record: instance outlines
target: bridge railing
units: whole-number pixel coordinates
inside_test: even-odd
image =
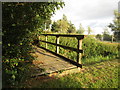
[[[49,50],[51,52],[52,52],[52,53],[64,58],[71,63],[77,66],[82,68],[81,59],[82,55],[81,54],[83,53],[82,46],[82,40],[84,39],[85,35],[72,35],[58,34],[40,34],[44,36],[45,36],[45,40],[41,40],[39,37],[39,41],[41,42],[44,42],[45,44],[45,48],[43,47],[41,47],[47,50],[49,49],[48,48],[47,44],[51,44],[56,46],[56,51],[55,52]],[[59,44],[60,38],[58,37],[75,37],[76,38],[78,43],[77,48],[75,48],[67,46],[61,45]],[[77,60],[75,61],[69,59],[65,57],[60,55],[59,52],[59,47],[61,47],[65,49],[69,49],[69,50],[77,52]],[[55,36],[56,38],[56,42],[55,43],[51,42],[48,41],[48,36]]]

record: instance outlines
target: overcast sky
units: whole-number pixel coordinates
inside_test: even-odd
[[[64,8],[57,11],[55,15],[53,15],[52,20],[56,20],[55,21],[62,18],[62,17],[64,13],[67,17],[67,19],[73,23],[77,29],[79,28],[79,24],[81,23],[83,27],[87,30],[88,25],[89,26],[94,30],[93,34],[95,34],[103,32],[103,30],[114,18],[114,10],[117,10],[118,8],[118,3],[120,0],[62,0],[66,3],[65,4]]]

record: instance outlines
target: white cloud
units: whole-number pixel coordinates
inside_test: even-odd
[[[56,20],[61,19],[63,14],[65,14],[67,16],[68,20],[72,21],[73,25],[74,23],[77,29],[78,28],[80,23],[86,28],[88,26],[89,26],[94,29],[95,29],[95,28],[100,30],[101,32],[102,30],[102,28],[109,24],[113,20],[114,16],[114,9],[115,11],[118,7],[118,1],[120,0],[64,0],[66,5],[65,6],[64,8],[56,12],[56,15],[51,19]]]

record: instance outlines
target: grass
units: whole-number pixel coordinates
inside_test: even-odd
[[[111,60],[93,64],[91,65],[84,66],[82,71],[79,73],[70,74],[65,76],[59,77],[42,77],[30,78],[21,86],[19,87],[30,88],[118,88],[118,68],[119,64],[117,59],[115,60]]]
[[[117,58],[116,57],[111,55],[112,56],[105,56],[107,57],[100,56],[92,57],[88,59],[84,58],[86,59],[82,59],[82,63],[83,65],[87,65],[101,62],[113,59]]]

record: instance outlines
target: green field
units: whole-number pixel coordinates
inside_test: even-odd
[[[35,78],[29,78],[25,81],[27,82],[22,83],[21,87],[19,84],[19,87],[30,88],[118,88],[118,68],[120,64],[118,63],[118,59],[115,60],[111,60],[98,63],[96,63],[92,65],[88,65],[83,67],[83,70],[79,73],[70,74],[62,77],[51,77],[45,76],[41,78],[40,76],[39,76]]]

